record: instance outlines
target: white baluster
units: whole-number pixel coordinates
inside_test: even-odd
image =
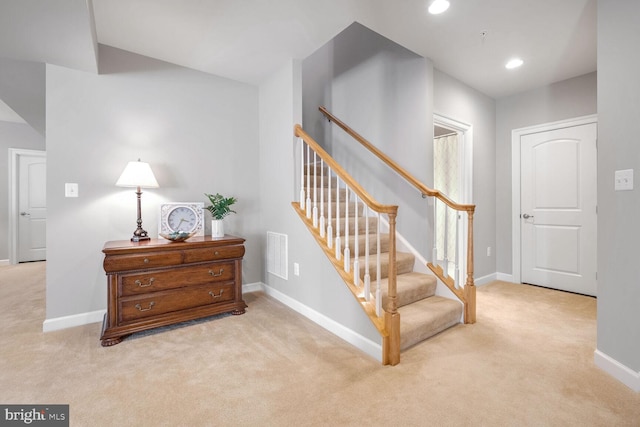
[[[310,195],[311,191],[310,184],[310,157],[309,152],[310,148],[307,144],[307,154],[306,159],[307,165],[306,163],[307,171],[307,188],[306,209],[306,216],[307,218],[311,218],[311,202]]]
[[[432,263],[435,267],[438,264],[437,249],[438,230],[437,227],[437,207],[438,199],[434,197],[433,220],[433,238]]]
[[[358,222],[359,224],[358,209],[359,199],[356,195],[355,200],[354,215],[355,221],[354,244],[354,260],[353,271],[354,275],[353,277],[354,281],[354,285],[359,286],[359,239],[358,241],[359,233],[359,227]]]
[[[460,215],[458,211],[456,211],[456,222],[455,245],[455,271],[454,282],[457,288],[461,284],[460,280],[459,259],[460,252],[459,241],[459,235]]]
[[[321,159],[321,182],[320,187],[321,191],[320,198],[321,198],[320,205],[320,235],[323,239],[325,236],[325,228],[324,205],[324,196],[325,192],[324,181],[324,161],[325,160]]]
[[[444,254],[443,261],[443,274],[446,279],[448,276],[448,268],[449,264],[448,255],[448,236],[449,232],[448,227],[448,210],[450,208],[446,205],[444,205],[444,229],[443,250]]]
[[[365,263],[364,286],[364,292],[366,301],[370,301],[371,297],[370,276],[370,268],[369,264],[370,260],[370,246],[369,223],[368,218],[369,212],[369,208],[365,204],[364,208],[365,232]]]
[[[328,180],[329,178],[328,187],[328,208],[327,233],[326,231],[327,237],[327,242],[328,248],[333,248],[333,237],[332,214],[332,208],[331,195],[333,190],[332,187],[331,170],[329,167],[328,172]]]
[[[304,176],[304,163],[305,145],[302,139],[303,138],[299,138],[300,144],[300,195],[300,199],[299,201],[300,205],[300,209],[305,210],[305,199]]]
[[[376,313],[379,318],[382,314],[382,305],[380,284],[381,280],[381,272],[380,235],[380,229],[381,217],[379,211],[377,214],[377,242],[376,265],[376,302]]]
[[[350,259],[349,236],[349,187],[345,185],[345,238],[344,261],[344,271],[348,273],[350,270]]]
[[[337,260],[340,260],[342,256],[341,251],[341,247],[340,224],[340,205],[339,196],[340,192],[339,185],[340,180],[338,176],[336,176],[336,227],[335,250],[336,250],[335,254]]]
[[[317,197],[317,193],[318,189],[317,184],[317,154],[314,150],[313,174],[314,172],[313,186],[314,184],[313,195],[313,214],[312,212],[313,220],[313,227],[316,228],[318,227],[318,216]]]

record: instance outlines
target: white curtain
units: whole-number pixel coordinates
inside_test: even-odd
[[[434,183],[435,189],[440,191],[450,199],[457,202],[459,199],[459,172],[458,137],[456,133],[434,138]],[[453,274],[454,265],[453,264],[456,260],[455,254],[456,246],[456,234],[457,212],[451,209],[446,209],[446,205],[440,202],[436,202],[436,220],[437,224],[436,235],[436,246],[438,260],[445,259],[445,213],[447,216],[447,224],[448,228],[447,239],[447,258],[451,262],[449,274]]]

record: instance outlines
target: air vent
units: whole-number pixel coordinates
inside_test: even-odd
[[[288,235],[271,232],[267,232],[267,272],[284,279],[288,281]]]

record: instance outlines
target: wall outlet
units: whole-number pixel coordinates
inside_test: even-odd
[[[490,257],[491,255],[491,247],[487,247],[487,256]]]
[[[293,266],[294,274],[295,276],[299,276],[300,274],[299,268],[299,264],[298,263],[294,263]]]

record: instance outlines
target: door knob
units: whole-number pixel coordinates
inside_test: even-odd
[[[533,218],[535,216],[527,214],[526,213],[521,216],[525,219]]]
[[[23,216],[29,216],[30,214],[26,212],[21,212],[20,215]]]

